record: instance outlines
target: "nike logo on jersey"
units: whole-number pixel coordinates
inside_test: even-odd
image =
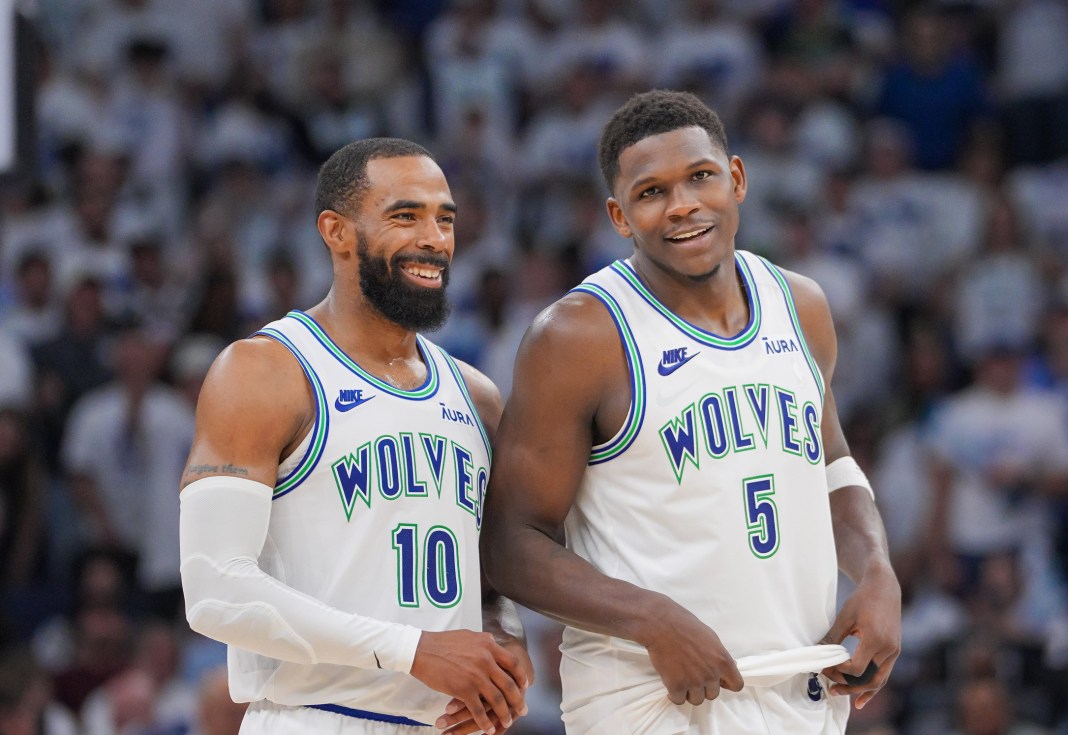
[[[658,366],[658,371],[661,376],[668,376],[680,368],[699,354],[699,352],[687,355],[687,347],[668,349],[663,352],[663,356]]]
[[[335,409],[340,412],[346,412],[363,404],[375,397],[375,395],[363,396],[363,389],[341,389],[334,405]]]

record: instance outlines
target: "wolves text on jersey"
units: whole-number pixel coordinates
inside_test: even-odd
[[[384,435],[363,444],[353,451],[333,462],[331,467],[347,518],[351,519],[358,498],[369,509],[376,495],[388,501],[400,498],[428,498],[433,491],[439,499],[444,491],[454,494],[456,504],[474,516],[477,529],[481,525],[482,507],[489,475],[489,468],[475,465],[475,453],[441,435],[401,433],[397,435]],[[444,488],[446,476],[453,478],[452,489]],[[451,467],[451,475],[445,471]]]
[[[755,449],[759,442],[765,449],[769,447],[769,430],[776,434],[770,440],[779,444],[783,452],[804,457],[809,463],[816,464],[822,460],[819,411],[814,403],[807,401],[799,405],[795,393],[784,388],[763,383],[726,387],[720,392],[707,393],[689,405],[659,429],[667,458],[677,480],[680,484],[688,463],[699,469],[702,454],[717,460],[733,453]],[[754,428],[760,437],[754,435]]]

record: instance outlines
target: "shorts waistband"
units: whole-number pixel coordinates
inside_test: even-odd
[[[430,725],[401,716],[391,715],[346,707],[335,704],[318,704],[316,705],[304,705],[305,707],[333,713],[348,717],[392,724],[421,727],[431,727]]]

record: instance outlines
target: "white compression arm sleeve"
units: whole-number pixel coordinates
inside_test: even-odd
[[[277,659],[305,664],[326,663],[368,668],[380,668],[409,673],[421,633],[420,629],[343,612],[292,588],[262,571],[257,562],[267,537],[273,490],[264,484],[245,479],[225,476],[213,476],[190,483],[180,494],[180,539],[181,573],[188,621],[194,631],[234,646]]]

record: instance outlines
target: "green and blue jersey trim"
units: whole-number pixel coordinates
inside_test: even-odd
[[[465,381],[454,359],[443,349],[437,348],[448,366],[473,416],[482,438],[488,457],[492,462],[492,447],[480,415],[470,394]]]
[[[630,264],[623,260],[617,260],[610,267],[630,286],[658,313],[686,336],[703,345],[721,350],[736,350],[746,347],[755,339],[760,330],[761,320],[761,310],[760,299],[748,264],[742,255],[735,253],[735,262],[743,283],[749,303],[750,319],[746,327],[737,335],[731,338],[725,338],[700,328],[679,317],[664,305],[659,300],[642,282]]]
[[[607,309],[617,328],[625,353],[631,377],[631,385],[632,397],[627,418],[623,426],[609,442],[592,448],[588,464],[592,465],[604,463],[622,454],[633,443],[639,432],[644,421],[646,396],[644,371],[639,350],[622,310],[614,298],[604,288],[592,283],[582,283],[571,291],[586,293],[599,300]]]
[[[771,275],[777,282],[783,294],[794,332],[798,339],[821,398],[821,404],[825,397],[825,388],[821,372],[808,347],[800,321],[791,289],[780,269],[762,257],[757,256]]]
[[[303,457],[290,473],[276,482],[272,499],[277,499],[292,491],[308,477],[320,461],[324,450],[329,429],[329,414],[325,392],[318,376],[308,361],[295,345],[281,332],[273,328],[265,328],[256,333],[278,341],[294,355],[308,379],[315,396],[315,420],[312,429],[312,439]]]
[[[418,347],[428,371],[427,378],[423,385],[412,391],[402,390],[380,379],[363,369],[355,362],[339,347],[313,318],[301,311],[295,310],[287,313],[286,318],[291,318],[303,325],[322,346],[336,359],[349,370],[376,388],[390,395],[408,400],[425,400],[435,395],[439,385],[439,376],[436,361],[432,358],[422,337],[417,335]]]

